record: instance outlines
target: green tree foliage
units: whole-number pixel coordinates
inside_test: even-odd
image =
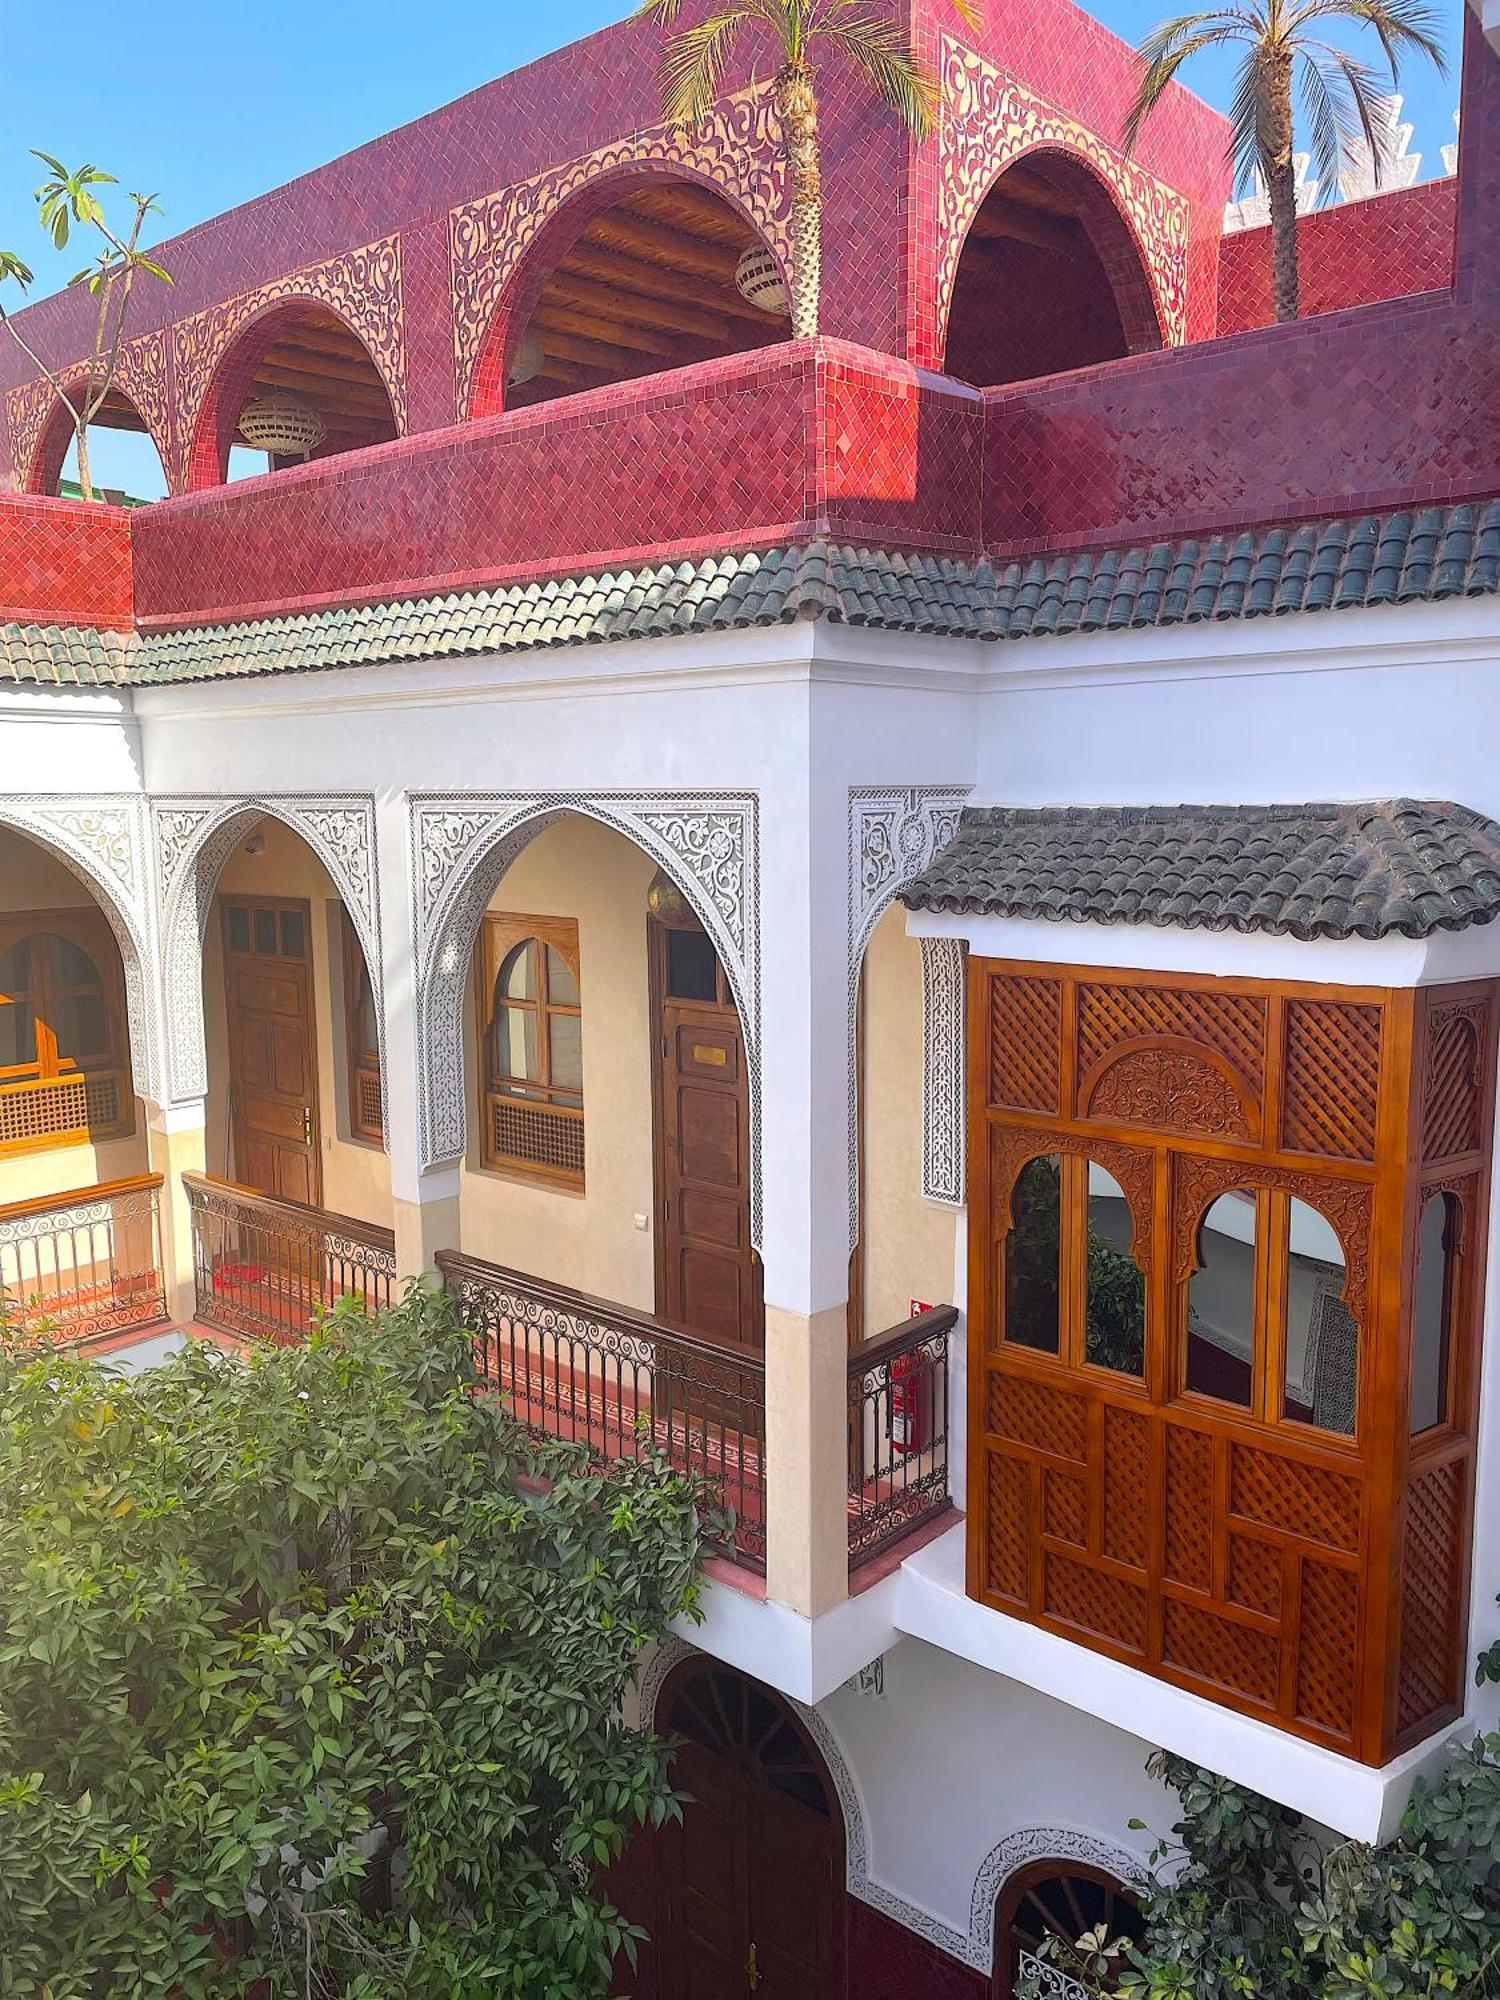
[[[1298,1814],[1164,1752],[1152,1759],[1151,1770],[1177,1792],[1183,1810],[1172,1840],[1157,1846],[1144,1899],[1145,1935],[1139,1945],[1093,1933],[1072,1942],[1051,1939],[1042,1952],[1092,1995],[1147,2000],[1438,2000],[1477,2000],[1500,1993],[1500,1734],[1478,1736],[1458,1749],[1437,1781],[1418,1784],[1397,1839],[1383,1847],[1321,1843]],[[1018,2000],[1041,2000],[1047,1985],[1037,1976],[1019,1983]]]
[[[199,1347],[128,1380],[56,1354],[0,1346],[0,1992],[7,2000],[232,1995],[590,2000],[606,1991],[612,1958],[635,1934],[599,1896],[595,1878],[635,1825],[676,1812],[661,1745],[624,1725],[618,1708],[641,1647],[696,1604],[701,1511],[689,1485],[657,1461],[597,1471],[577,1448],[535,1441],[492,1397],[474,1394],[467,1342],[444,1298],[417,1288],[377,1323],[336,1311],[306,1345],[256,1353],[243,1363]]]

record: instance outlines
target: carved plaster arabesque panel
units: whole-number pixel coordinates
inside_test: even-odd
[[[450,277],[453,309],[456,415],[460,421],[468,414],[474,371],[494,316],[523,260],[544,227],[566,202],[608,173],[623,166],[654,165],[704,178],[739,204],[786,267],[791,253],[790,200],[769,87],[761,85],[732,95],[691,128],[661,124],[615,141],[591,153],[548,168],[515,185],[453,209],[449,217]]]
[[[121,950],[134,1086],[138,1094],[155,1101],[164,1087],[148,970],[152,963],[152,912],[146,864],[145,801],[134,795],[9,795],[0,796],[0,823],[32,836],[52,850],[96,897]]]
[[[115,367],[114,380],[135,405],[155,444],[168,480],[172,478],[177,447],[174,431],[166,330],[156,330],[122,344]],[[31,473],[38,445],[55,403],[55,392],[40,376],[11,389],[6,400],[14,475],[18,486],[24,487]],[[63,385],[70,391],[88,381],[88,370],[83,364],[70,364],[63,376]]]
[[[752,1241],[760,1247],[762,1206],[759,861],[758,805],[754,792],[416,793],[410,795],[412,914],[416,982],[420,1163],[426,1168],[463,1157],[468,1138],[464,1088],[463,1000],[473,948],[484,910],[517,854],[546,826],[568,811],[593,819],[624,835],[668,872],[687,897],[720,955],[739,1009],[749,1077]]]
[[[247,324],[272,305],[291,299],[324,305],[343,319],[365,345],[388,393],[398,436],[407,430],[406,365],[400,237],[393,235],[275,279],[176,323],[172,331],[181,472],[185,470],[202,407],[216,371],[237,335]]]
[[[185,795],[153,801],[151,817],[156,859],[168,1031],[167,1080],[175,1102],[204,1096],[208,1086],[202,1005],[203,942],[220,873],[234,847],[259,817],[275,818],[305,839],[328,873],[355,926],[370,977],[380,1035],[383,1115],[387,1088],[380,911],[376,889],[376,830],[374,800],[370,794]]]
[[[930,1200],[961,1208],[965,1204],[966,952],[961,940],[926,937],[921,938],[924,1006],[923,1116],[923,1196]]]
[[[1181,345],[1186,336],[1187,266],[1190,213],[1189,200],[959,41],[945,36],[942,49],[943,107],[939,145],[937,238],[940,247],[935,299],[937,353],[942,353],[959,260],[971,221],[1002,171],[1026,153],[1045,146],[1065,151],[1085,161],[1112,192],[1140,248],[1167,345]]]
[[[960,813],[971,786],[945,785],[909,787],[853,786],[848,795],[848,929],[847,1098],[849,1191],[848,1228],[850,1252],[855,1247],[858,1232],[860,1149],[858,1117],[858,1012],[860,980],[865,954],[876,925],[904,885],[916,877],[957,831]],[[946,1152],[955,1147],[962,1163],[962,1091],[955,1101],[946,1085],[933,1086],[933,1103],[952,1105],[960,1124],[935,1150]],[[932,1042],[924,1036],[924,1111],[928,1100],[928,1068],[934,1058]],[[924,1141],[924,1183],[932,1148]],[[924,999],[927,991],[924,959]]]

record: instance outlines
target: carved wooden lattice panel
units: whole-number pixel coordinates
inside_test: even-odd
[[[1279,1617],[1282,1603],[1282,1557],[1278,1547],[1241,1534],[1229,1536],[1227,1594],[1230,1603],[1274,1617]]]
[[[1483,1129],[1484,1048],[1485,1004],[1482,1000],[1466,1000],[1447,1005],[1433,1005],[1428,1020],[1426,1067],[1423,1090],[1422,1159],[1429,1163],[1473,1152],[1481,1144]]]
[[[1306,1541],[1353,1553],[1359,1545],[1360,1493],[1358,1481],[1324,1467],[1297,1462],[1269,1451],[1236,1443],[1231,1446],[1230,1512]]]
[[[1207,1591],[1211,1584],[1211,1541],[1213,1486],[1213,1453],[1211,1440],[1198,1430],[1169,1425],[1166,1438],[1165,1575],[1182,1584]]]
[[[1464,1462],[1450,1459],[1438,1463],[1414,1478],[1408,1497],[1405,1545],[1401,1579],[1401,1623],[1398,1690],[1398,1731],[1406,1732],[1455,1701],[1455,1637],[1459,1550],[1467,1481]]]
[[[1030,1469],[1026,1464],[1003,1453],[988,1453],[986,1537],[986,1577],[988,1590],[1023,1605],[1029,1601],[1030,1536],[1029,1531]]]
[[[1131,1651],[1144,1653],[1147,1633],[1147,1594],[1142,1588],[1049,1550],[1045,1556],[1043,1611],[1066,1624],[1078,1626]]]
[[[1214,1052],[1243,1077],[1253,1092],[1258,1093],[1264,1081],[1267,1002],[1260,997],[1220,992],[1182,991],[1166,987],[1126,986],[1089,982],[1078,985],[1078,1074],[1083,1080],[1113,1051],[1128,1042],[1169,1036],[1194,1042]]]
[[[1147,1421],[1142,1415],[1107,1404],[1103,1412],[1103,1551],[1109,1558],[1144,1569],[1147,1559],[1148,1455]]]
[[[1381,1012],[1376,1006],[1291,1000],[1286,1007],[1282,1116],[1283,1144],[1288,1150],[1361,1161],[1374,1160],[1381,1040]]]
[[[1054,1114],[1059,1110],[1061,1048],[1061,987],[1055,980],[997,977],[991,980],[990,1037],[990,1101],[997,1106]]]
[[[1296,1714],[1300,1719],[1339,1737],[1347,1736],[1353,1729],[1355,1684],[1354,1665],[1358,1641],[1358,1582],[1352,1571],[1308,1560],[1302,1565],[1299,1640],[1296,1657]]]
[[[1047,1535],[1082,1548],[1086,1546],[1088,1514],[1087,1489],[1083,1481],[1048,1468],[1043,1475],[1043,1528]]]
[[[1168,1598],[1164,1606],[1163,1658],[1166,1663],[1199,1679],[1227,1688],[1258,1705],[1275,1706],[1279,1681],[1279,1640],[1274,1633],[1252,1628],[1201,1608]]]
[[[991,1379],[989,1428],[997,1435],[1057,1456],[1082,1462],[1086,1455],[1086,1407],[1083,1397],[1008,1375],[996,1375]]]

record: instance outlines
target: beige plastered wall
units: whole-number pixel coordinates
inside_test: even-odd
[[[493,912],[575,919],[579,935],[585,1135],[585,1188],[580,1195],[483,1168],[479,1129],[477,1003],[472,979],[466,997],[466,1059],[470,1144],[460,1186],[463,1248],[472,1255],[649,1312],[655,1306],[653,1161],[646,897],[655,864],[623,837],[589,819],[569,815],[541,832],[518,857],[489,904]]]
[[[341,903],[331,878],[306,842],[278,821],[267,817],[234,849],[221,874],[204,948],[203,989],[209,1082],[205,1135],[206,1169],[210,1175],[234,1179],[228,1120],[229,1064],[224,976],[222,898],[226,894],[302,900],[309,903],[324,1208],[384,1228],[392,1222],[389,1164],[383,1149],[349,1136],[342,963],[339,922]],[[256,853],[246,850],[258,840],[264,843]]]
[[[929,1304],[949,1303],[953,1295],[956,1244],[954,1211],[922,1197],[922,1087],[924,1019],[920,944],[905,933],[905,911],[898,905],[884,913],[871,939],[864,964],[863,1215],[864,1334],[867,1338],[905,1320],[913,1300]]]
[[[95,1144],[67,1145],[8,1155],[0,1154],[0,1205],[78,1190],[147,1172],[148,1149],[144,1109],[136,1102],[134,1131],[128,1136]],[[0,830],[0,908],[7,912],[88,908],[94,900],[77,876],[40,846],[11,830]]]

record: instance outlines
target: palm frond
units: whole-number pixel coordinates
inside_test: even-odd
[[[856,11],[846,19],[827,18],[814,30],[818,40],[840,50],[860,68],[904,125],[920,140],[929,132],[938,102],[938,82],[912,50],[909,40],[894,19]]]
[[[665,27],[671,27],[680,13],[684,0],[642,0],[630,16],[633,21],[650,19]]]
[[[1124,128],[1124,147],[1127,154],[1133,151],[1146,121],[1183,64],[1202,49],[1246,36],[1248,30],[1238,10],[1183,16],[1163,24],[1142,42],[1138,52],[1146,65]]]
[[[1389,140],[1378,115],[1382,97],[1377,76],[1370,67],[1343,50],[1329,43],[1307,40],[1299,51],[1304,82],[1310,72],[1317,72],[1326,92],[1340,109],[1340,164],[1333,169],[1335,178],[1352,152],[1355,119],[1369,150],[1375,181],[1378,186],[1388,160]]]
[[[1442,22],[1439,12],[1424,0],[1304,0],[1297,13],[1297,27],[1308,22],[1341,18],[1372,28],[1381,44],[1394,86],[1399,80],[1399,62],[1402,55],[1413,54],[1430,60],[1441,76],[1447,73],[1446,55],[1439,38]]]
[[[1268,126],[1271,83],[1271,55],[1263,40],[1248,43],[1237,72],[1229,113],[1231,158],[1235,193],[1242,195],[1252,191],[1259,178],[1268,178],[1271,147]]]
[[[660,68],[668,123],[695,126],[708,114],[717,99],[725,68],[739,34],[756,10],[743,4],[710,16],[676,33],[669,43]]]
[[[1298,89],[1304,123],[1304,133],[1321,204],[1332,199],[1352,147],[1353,133],[1349,96],[1337,68],[1324,62],[1314,50],[1304,46],[1298,53]],[[1378,153],[1372,148],[1378,169]]]

